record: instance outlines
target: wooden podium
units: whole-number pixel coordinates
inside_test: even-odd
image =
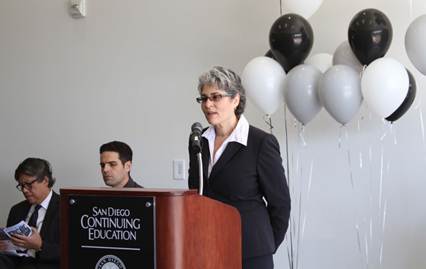
[[[149,269],[238,269],[242,268],[241,241],[241,226],[240,215],[235,208],[200,195],[194,190],[158,189],[145,189],[79,188],[61,188],[60,192],[61,196],[61,269],[76,269],[75,262],[79,259],[84,260],[84,268],[120,268],[120,264],[115,267],[102,266],[102,264],[116,262],[113,257],[119,260],[125,253],[120,247],[103,247],[93,238],[94,234],[100,238],[102,233],[103,242],[109,243],[114,234],[114,240],[120,236],[127,239],[122,239],[125,244],[129,243],[134,244],[127,248],[137,253],[143,253],[145,249],[142,243],[138,243],[139,238],[146,239],[149,246],[152,242],[153,250],[149,256],[153,261],[153,265],[146,266],[143,259],[128,261],[121,259],[126,269],[138,268]],[[110,227],[140,228],[134,235],[135,240],[131,242],[131,231],[125,231],[127,234],[117,228]],[[96,264],[89,260],[95,256],[95,250],[103,253],[102,261],[99,257]],[[134,217],[142,210],[151,210],[152,221],[150,216]],[[151,230],[147,229],[148,223],[152,223]],[[149,234],[138,235],[148,230]]]

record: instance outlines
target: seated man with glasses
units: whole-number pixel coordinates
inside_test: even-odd
[[[52,177],[52,173],[49,162],[45,160],[37,158],[27,158],[20,164],[15,171],[15,179],[18,183],[16,187],[24,196],[25,200],[12,207],[9,213],[7,222],[7,226],[11,226],[16,224],[23,220],[27,222],[32,228],[32,233],[30,236],[18,235],[12,235],[11,242],[17,247],[24,250],[16,253],[20,255],[7,254],[0,254],[0,268],[3,269],[36,269],[59,269],[59,196],[52,189],[56,179]],[[0,241],[0,251],[5,250],[7,246],[5,241]]]

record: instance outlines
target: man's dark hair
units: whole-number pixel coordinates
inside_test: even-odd
[[[56,180],[52,175],[51,167],[49,162],[43,159],[37,158],[28,158],[21,162],[15,171],[15,181],[19,181],[20,176],[23,175],[31,176],[36,178],[38,182],[42,182],[46,176],[48,179],[48,187],[51,188],[54,184]]]
[[[126,143],[119,141],[112,141],[102,145],[99,150],[101,155],[105,151],[117,152],[119,156],[119,158],[123,165],[128,161],[132,161],[132,151],[130,147]]]

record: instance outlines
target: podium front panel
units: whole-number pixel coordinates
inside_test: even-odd
[[[155,222],[155,198],[138,196],[134,197],[129,196],[125,197],[103,195],[72,195],[68,197],[69,209],[69,223],[68,227],[69,245],[69,255],[74,258],[68,259],[68,268],[88,268],[101,269],[105,268],[136,269],[142,264],[144,269],[156,269]]]

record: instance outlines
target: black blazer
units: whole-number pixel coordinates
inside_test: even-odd
[[[122,187],[124,188],[144,188],[136,182],[130,177],[129,178],[129,179],[127,183]]]
[[[43,269],[44,268],[59,268],[59,255],[60,249],[59,240],[60,236],[59,227],[59,195],[53,192],[46,213],[40,233],[43,243],[42,250],[36,253],[36,258],[37,268]],[[25,220],[31,205],[28,201],[25,200],[13,206],[10,211],[7,222],[7,227],[16,224],[22,220]]]
[[[287,230],[290,211],[290,197],[282,163],[278,142],[274,136],[250,125],[248,137],[247,147],[235,142],[230,142],[219,159],[213,167],[209,178],[207,177],[210,154],[207,138],[202,139],[203,172],[204,176],[204,195],[228,204],[237,208],[241,216],[242,224],[242,238],[243,258],[262,256],[274,253],[283,240]],[[189,189],[198,188],[198,163],[195,155],[190,153],[189,182]]]

